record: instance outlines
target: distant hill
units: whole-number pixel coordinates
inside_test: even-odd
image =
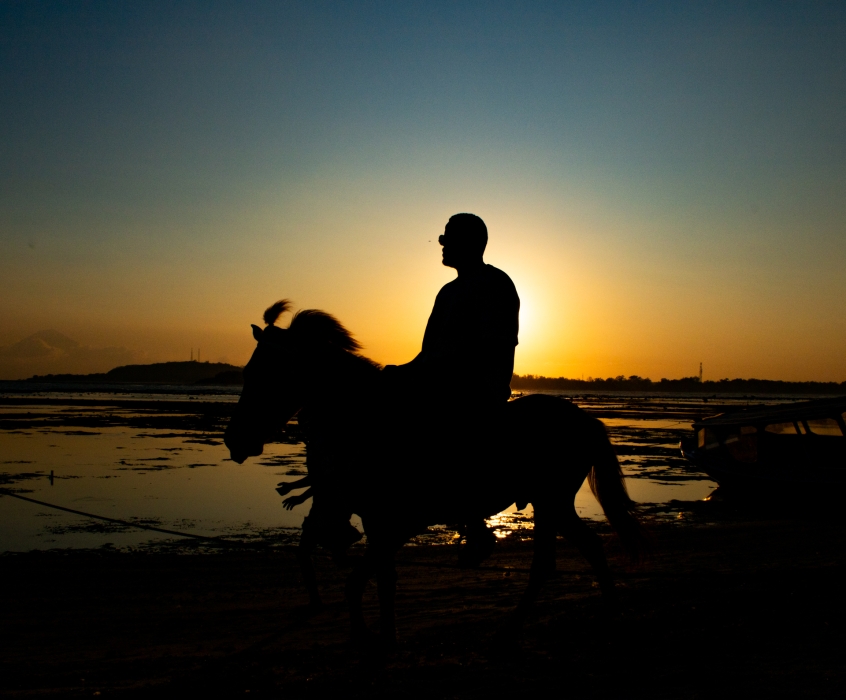
[[[118,383],[141,384],[157,383],[162,384],[243,384],[242,368],[225,363],[217,363],[189,361],[136,365],[126,365],[114,368],[108,372],[82,375],[76,374],[58,374],[36,375],[26,381],[32,382],[73,383]]]

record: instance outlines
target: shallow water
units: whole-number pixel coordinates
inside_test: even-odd
[[[231,461],[221,441],[195,434],[113,428],[105,428],[97,431],[64,429],[18,431],[2,433],[2,457],[0,467],[7,485],[26,496],[66,507],[117,519],[138,519],[147,524],[207,536],[236,535],[241,539],[261,535],[288,536],[301,525],[303,512],[284,510],[274,487],[293,471],[302,471],[305,455],[302,445],[272,444],[259,462],[240,466]],[[0,551],[62,547],[131,546],[154,540],[173,539],[166,535],[95,521],[4,496],[0,501]]]
[[[196,534],[245,540],[294,541],[311,501],[286,511],[275,488],[278,482],[294,480],[306,472],[304,445],[279,443],[269,444],[263,456],[241,465],[231,462],[220,438],[220,423],[195,429],[204,420],[190,415],[196,406],[188,394],[158,394],[155,399],[169,402],[156,409],[108,405],[62,405],[72,395],[51,392],[47,397],[59,403],[31,406],[0,405],[0,485],[39,500],[90,513]],[[690,429],[690,420],[652,417],[641,399],[605,397],[598,401],[588,398],[576,402],[610,410],[624,409],[625,417],[603,417],[622,464],[631,497],[643,504],[706,498],[716,485],[702,474],[694,472],[678,452],[679,439]],[[0,498],[0,551],[24,551],[33,549],[147,546],[176,539],[171,536],[108,523],[54,510],[5,496]],[[521,513],[514,506],[489,521],[499,537],[527,537],[531,528],[531,506]],[[601,509],[585,483],[574,502],[581,517],[603,520]],[[417,542],[449,541],[456,534],[437,526]],[[147,400],[149,391],[124,397]],[[230,403],[233,396],[217,397],[213,403]],[[88,394],[84,398],[105,399],[104,394]],[[200,397],[208,407],[211,396]]]

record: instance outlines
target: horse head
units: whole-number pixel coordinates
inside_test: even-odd
[[[275,325],[279,317],[290,309],[290,301],[281,300],[267,309],[264,314],[265,328],[252,325],[252,333],[258,344],[243,372],[244,386],[237,408],[225,431],[224,441],[229,450],[232,460],[240,464],[250,457],[262,454],[264,445],[271,441],[279,428],[289,421],[305,404],[310,392],[314,390],[321,367],[325,366],[327,355],[353,353],[361,347],[348,331],[331,315],[318,310],[301,310],[295,314],[287,329]]]

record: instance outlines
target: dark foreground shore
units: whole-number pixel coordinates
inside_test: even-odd
[[[492,638],[526,583],[531,543],[502,542],[481,571],[451,569],[455,552],[449,547],[406,547],[399,557],[398,625],[401,637],[397,652],[386,655],[348,646],[343,577],[325,558],[317,561],[327,605],[323,613],[307,618],[292,549],[193,555],[163,553],[55,552],[0,557],[3,593],[0,692],[7,697],[149,697],[169,694],[216,697],[352,698],[379,697],[486,698],[542,692],[578,698],[840,697],[846,695],[845,629],[846,525],[829,511],[798,515],[788,508],[750,514],[743,506],[716,502],[693,508],[694,524],[653,522],[655,559],[640,569],[627,569],[612,536],[602,535],[620,577],[622,616],[608,616],[583,560],[559,540],[559,576],[548,586],[516,652],[497,647]],[[366,593],[367,614],[376,621],[375,587]]]

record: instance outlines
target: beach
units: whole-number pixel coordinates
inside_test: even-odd
[[[842,583],[846,571],[845,528],[836,502],[805,492],[782,503],[750,502],[722,494],[680,462],[669,441],[695,418],[720,406],[685,399],[605,396],[576,400],[607,423],[634,492],[673,494],[707,487],[710,499],[640,500],[654,551],[651,561],[633,568],[603,520],[583,513],[601,535],[619,584],[621,612],[607,610],[585,561],[563,539],[558,539],[558,576],[546,586],[520,640],[495,637],[525,587],[531,558],[530,517],[517,513],[496,523],[499,536],[493,556],[477,570],[459,570],[453,535],[435,530],[398,554],[398,649],[389,653],[349,643],[343,585],[346,573],[324,556],[315,557],[326,608],[309,616],[291,541],[296,528],[199,530],[257,546],[218,547],[153,533],[121,543],[130,528],[97,531],[92,521],[68,515],[88,539],[67,547],[53,525],[54,544],[0,555],[3,591],[0,693],[10,697],[151,697],[166,693],[279,697],[430,697],[480,698],[498,694],[549,691],[579,697],[706,698],[725,692],[763,697],[841,697],[845,694]],[[1,439],[53,437],[63,431],[90,432],[65,438],[108,442],[110,430],[130,430],[125,445],[166,445],[217,450],[229,403],[171,400],[138,404],[125,397],[5,397]],[[198,466],[187,457],[172,456],[167,469],[137,471],[93,472],[65,482],[77,485],[152,483],[169,475],[225,474],[226,464]],[[4,465],[6,483],[22,495],[50,493],[42,464]],[[257,488],[302,465],[297,461],[253,467],[263,474]],[[366,615],[374,627],[378,615],[374,585],[365,594]],[[295,429],[278,449],[299,450]],[[165,509],[155,523],[173,526]],[[109,502],[105,497],[87,508],[102,510]],[[133,508],[156,501],[127,501]],[[138,456],[121,460],[138,467]]]
[[[708,698],[731,686],[734,694],[756,697],[843,697],[844,605],[841,586],[846,569],[843,520],[825,515],[795,517],[789,512],[740,516],[723,506],[716,513],[703,508],[693,523],[652,522],[654,560],[638,569],[628,568],[610,535],[602,535],[618,576],[623,613],[609,617],[582,559],[559,540],[559,576],[548,585],[516,649],[500,647],[493,638],[526,583],[530,544],[504,541],[481,570],[453,569],[455,557],[449,547],[406,547],[399,556],[398,613],[399,647],[390,655],[348,645],[342,574],[322,557],[316,563],[327,608],[309,618],[291,547],[269,552],[229,552],[191,556],[164,553],[58,552],[9,555],[2,557],[4,594],[1,691],[7,697],[151,697],[165,692],[240,697],[402,697],[475,698],[552,689],[572,697]],[[371,587],[364,598],[369,621],[376,622],[375,589]]]

